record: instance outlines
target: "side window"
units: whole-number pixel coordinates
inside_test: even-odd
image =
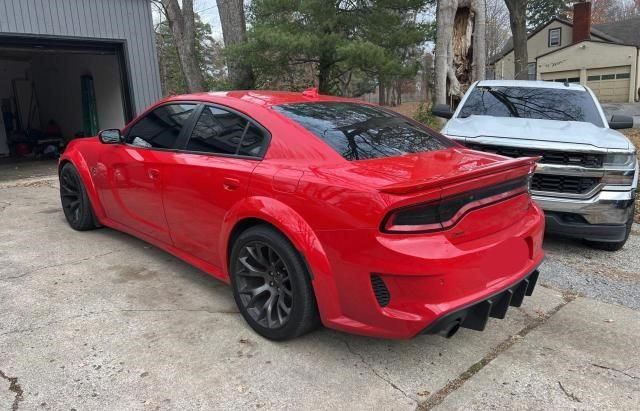
[[[264,142],[264,136],[261,130],[248,120],[234,113],[216,107],[206,106],[195,126],[186,148],[189,151],[218,154],[254,156],[260,156]]]
[[[136,146],[150,148],[160,148],[169,149],[174,148],[182,129],[196,107],[196,104],[172,104],[159,107],[148,114],[134,125],[129,131],[126,138],[126,142]]]

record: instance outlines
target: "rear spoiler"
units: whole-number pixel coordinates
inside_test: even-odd
[[[542,158],[540,157],[523,157],[521,158],[511,159],[490,164],[469,170],[456,175],[404,182],[389,185],[379,188],[379,192],[391,194],[406,194],[440,187],[484,176],[522,167],[529,167],[529,173],[533,173],[537,162]]]

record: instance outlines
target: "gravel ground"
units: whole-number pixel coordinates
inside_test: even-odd
[[[541,268],[541,279],[542,283],[554,288],[571,291],[606,302],[622,305],[640,311],[640,224],[635,224],[628,242],[622,250],[617,252],[609,252],[592,249],[578,241],[550,236],[546,237],[544,246],[547,257]]]

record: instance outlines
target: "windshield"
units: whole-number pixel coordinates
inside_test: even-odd
[[[274,109],[303,126],[324,141],[347,160],[361,160],[404,155],[410,153],[439,150],[454,145],[450,141],[434,132],[408,119],[401,116],[376,107],[354,103],[342,102],[319,102],[317,103],[300,103],[275,106]]]
[[[474,115],[479,115],[499,117],[510,117],[564,121],[588,122],[603,128],[602,120],[595,103],[587,91],[577,90],[525,87],[476,87],[471,91],[457,118],[464,118]]]

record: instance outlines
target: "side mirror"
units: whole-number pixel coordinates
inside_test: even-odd
[[[432,110],[432,114],[435,116],[447,119],[451,119],[453,115],[453,113],[447,104],[437,104],[433,106]]]
[[[608,123],[611,129],[625,129],[633,127],[633,118],[629,116],[621,115],[612,115]]]
[[[118,144],[122,142],[122,137],[119,129],[108,129],[106,130],[102,130],[98,135],[100,142],[104,144]]]

